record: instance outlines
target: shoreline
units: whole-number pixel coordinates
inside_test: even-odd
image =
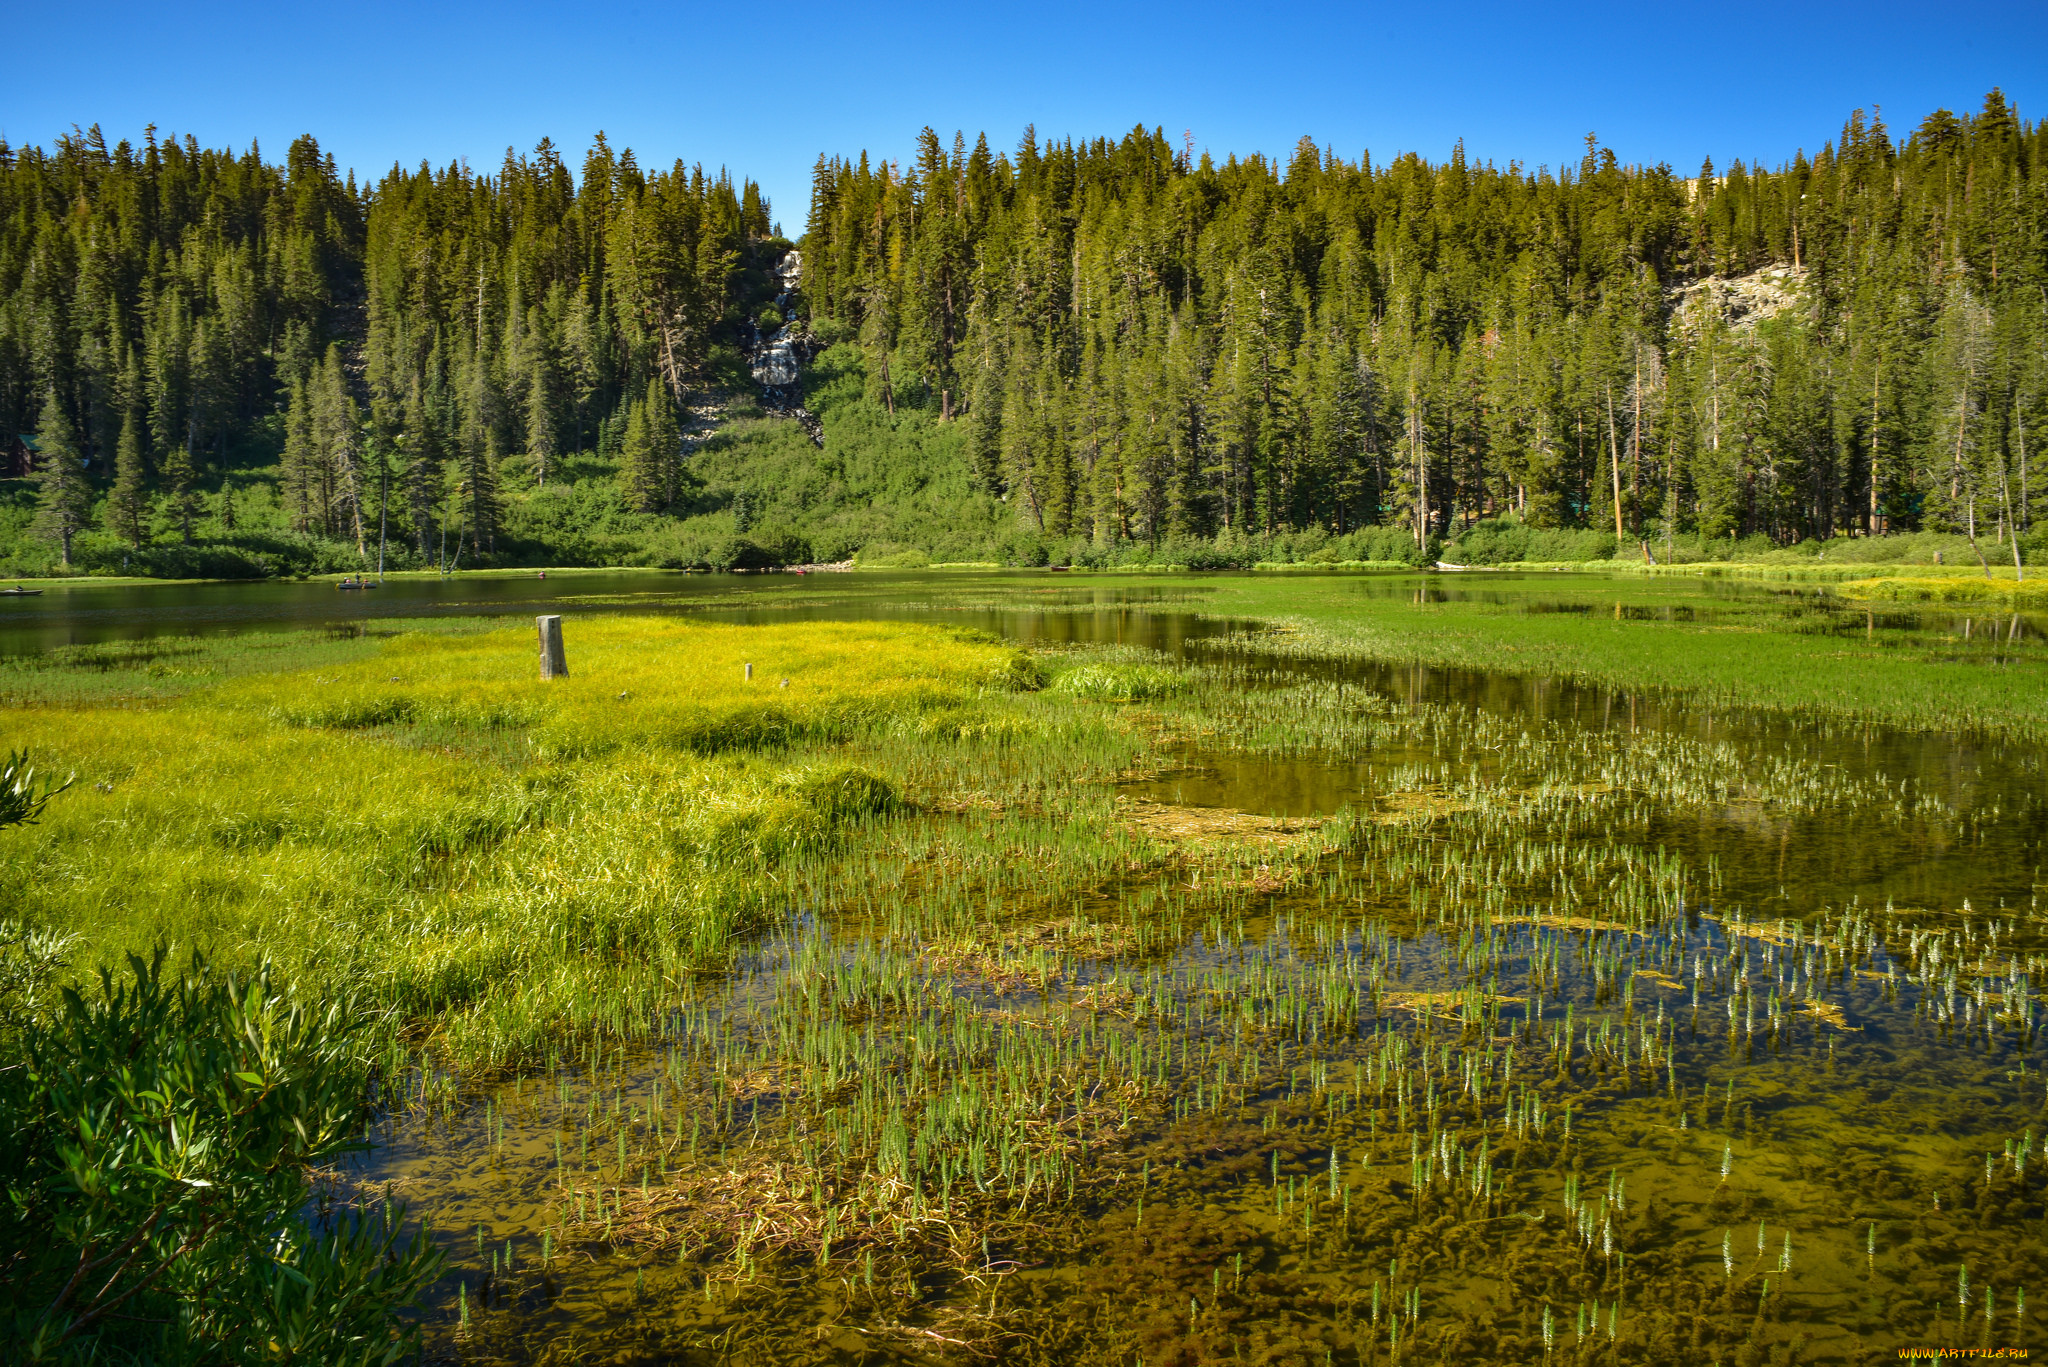
[[[376,582],[564,578],[626,575],[708,577],[723,573],[738,577],[805,574],[1060,573],[1106,577],[1238,574],[1278,575],[1515,574],[1560,573],[1633,580],[1714,579],[1843,586],[1895,579],[1958,588],[1957,597],[1976,599],[2002,595],[2034,599],[2048,583],[2048,567],[2039,580],[2017,578],[2012,565],[1969,566],[1892,561],[1795,564],[1766,561],[1706,561],[1650,565],[1618,560],[1550,561],[1415,565],[1392,561],[1258,561],[1242,566],[1197,567],[1179,563],[1094,566],[1072,565],[1003,565],[992,562],[939,562],[917,566],[865,565],[851,560],[723,571],[627,565],[482,568],[443,572],[428,570],[387,571],[382,577],[351,573],[259,578],[160,578],[127,575],[17,576],[0,578],[0,587],[77,589],[208,585],[335,584],[360,578]]]

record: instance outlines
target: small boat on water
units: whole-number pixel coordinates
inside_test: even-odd
[[[352,580],[343,578],[336,586],[341,590],[347,591],[354,590],[368,590],[380,587],[377,583],[361,579]]]
[[[33,589],[17,586],[0,589],[0,596],[41,596],[45,591],[39,588]]]

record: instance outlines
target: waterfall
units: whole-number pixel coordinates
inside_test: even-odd
[[[779,290],[774,304],[785,321],[771,336],[760,336],[752,358],[751,375],[762,387],[764,402],[770,410],[785,413],[797,419],[817,446],[823,447],[822,424],[800,404],[800,365],[815,350],[816,342],[795,315],[794,297],[800,284],[802,261],[800,250],[791,249],[774,268]]]

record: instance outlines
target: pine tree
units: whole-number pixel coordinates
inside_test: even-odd
[[[416,376],[407,393],[403,409],[403,428],[397,439],[401,450],[402,476],[407,514],[413,532],[415,551],[423,563],[435,554],[435,540],[439,527],[438,514],[444,491],[445,444],[430,405],[424,400],[421,383]]]
[[[470,380],[465,401],[465,430],[456,448],[456,493],[462,508],[467,536],[473,553],[480,556],[494,551],[500,508],[497,478],[498,434],[493,393],[483,357],[470,357]]]
[[[627,412],[620,452],[620,482],[628,506],[644,514],[665,511],[674,506],[682,485],[681,438],[673,402],[659,378],[650,380],[641,401],[632,405]]]
[[[552,399],[546,369],[536,365],[529,381],[525,416],[528,454],[532,457],[537,485],[546,486],[550,467],[557,454],[557,442]]]
[[[104,514],[107,530],[125,540],[138,549],[148,540],[147,520],[149,511],[142,426],[137,412],[131,407],[124,418],[117,446],[114,482],[107,498]]]
[[[1623,528],[1627,538],[1760,532],[1777,537],[1976,527],[1988,541],[2034,523],[2047,492],[2032,454],[2048,415],[2039,337],[2048,240],[2039,232],[2044,132],[1995,90],[1973,114],[1938,111],[1901,139],[1858,111],[1831,145],[1781,164],[1705,163],[1696,179],[1623,163],[1594,143],[1564,177],[1450,159],[1343,160],[1305,141],[1285,155],[1212,162],[1145,129],[1080,143],[1025,137],[1005,156],[986,139],[919,134],[910,164],[826,155],[813,167],[800,305],[819,336],[857,340],[844,359],[881,410],[964,419],[973,481],[1029,529],[1108,540],[1399,524],[1424,539],[1508,512],[1549,527]],[[574,180],[550,142],[493,167],[399,168],[359,193],[308,138],[277,164],[149,139],[141,156],[82,134],[0,157],[1,258],[21,268],[0,274],[0,432],[31,432],[54,383],[86,469],[111,469],[106,527],[147,544],[143,499],[182,449],[189,468],[268,439],[281,408],[280,501],[304,532],[366,541],[365,425],[404,458],[398,533],[427,553],[449,520],[486,549],[496,533],[498,460],[523,450],[539,482],[558,483],[565,452],[631,446],[629,501],[673,512],[685,499],[676,404],[745,325],[739,290],[759,288],[772,212],[752,181],[684,166],[652,171],[599,139]]]
[[[656,449],[650,439],[645,403],[634,403],[627,409],[619,453],[621,491],[627,506],[638,512],[647,513],[658,511],[662,505],[663,482]]]
[[[34,476],[39,487],[35,525],[39,533],[58,547],[62,566],[71,567],[73,537],[86,525],[90,510],[92,493],[74,428],[52,389],[45,395],[36,436],[41,451]]]
[[[182,443],[172,450],[164,465],[165,509],[179,531],[181,544],[192,544],[194,526],[199,510],[199,473],[188,444]]]
[[[367,553],[364,513],[364,465],[359,414],[349,387],[339,344],[331,346],[316,372],[308,400],[311,442],[325,495],[325,526],[337,527],[354,541],[359,559]]]
[[[286,434],[280,473],[282,499],[291,516],[293,528],[300,531],[312,530],[317,523],[324,531],[326,526],[311,409],[303,381],[293,381],[290,387],[286,421]]]
[[[659,507],[665,510],[673,507],[679,495],[682,475],[681,434],[674,404],[666,387],[658,380],[650,379],[644,406],[647,442],[657,483]]]

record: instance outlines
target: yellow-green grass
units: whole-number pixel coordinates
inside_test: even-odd
[[[221,689],[216,702],[291,725],[357,728],[393,725],[450,726],[474,730],[522,729],[542,759],[588,757],[634,745],[706,753],[746,746],[843,737],[862,724],[955,703],[1006,681],[1014,652],[923,627],[833,623],[755,627],[693,624],[666,618],[575,618],[569,626],[569,678],[542,681],[531,628],[520,627],[465,637],[408,634],[393,641],[374,657],[311,673],[250,679]]]
[[[1627,578],[1736,580],[1766,583],[1836,583],[1854,580],[1903,576],[1934,579],[1969,576],[1983,578],[1988,571],[1975,562],[1936,565],[1904,562],[1828,561],[1816,557],[1781,561],[1688,561],[1651,563],[1629,559],[1582,561],[1514,561],[1459,566],[1456,572],[1485,573],[1563,572]],[[2010,560],[1990,562],[1988,574],[2009,580],[2015,575]],[[1405,566],[1360,565],[1372,568],[1409,568]],[[1296,568],[1329,568],[1302,564]]]
[[[1278,630],[1269,635],[1232,639],[1237,647],[1297,658],[1413,663],[1526,676],[1551,676],[1614,688],[1689,695],[1704,703],[1887,724],[1918,730],[1962,729],[2032,738],[2048,735],[2048,653],[2032,640],[1991,640],[1981,631],[1968,641],[1943,630],[1817,630],[1814,614],[1790,614],[1784,590],[1706,590],[1670,580],[1597,579],[1589,576],[1411,576],[1378,579],[1233,577],[1214,580],[1201,608],[1214,615],[1262,620]]]
[[[1917,573],[1878,578],[1865,578],[1839,584],[1835,592],[1853,601],[1929,602],[2023,611],[2048,610],[2048,579],[2016,580],[2010,567],[2006,567],[2002,576],[1987,579],[1981,573],[1938,575]]]
[[[737,627],[645,618],[574,618],[569,629],[570,679],[540,682],[531,629],[396,637],[371,654],[225,683],[160,702],[100,701],[6,708],[8,741],[78,780],[38,824],[0,841],[0,899],[28,924],[75,935],[81,965],[173,943],[242,964],[267,955],[295,979],[359,988],[392,1012],[392,1026],[435,1035],[470,1063],[515,1056],[566,1023],[619,1015],[724,952],[734,937],[787,909],[786,873],[892,806],[891,782],[838,752],[843,739],[943,718],[951,726],[1010,683],[1013,651],[949,631],[887,623]]]
[[[1406,562],[1396,561],[1343,559],[1345,560],[1316,561],[1312,560],[1286,562],[1268,561],[1255,562],[1251,568],[1260,572],[1314,572],[1336,570],[1406,570],[1415,568]]]

